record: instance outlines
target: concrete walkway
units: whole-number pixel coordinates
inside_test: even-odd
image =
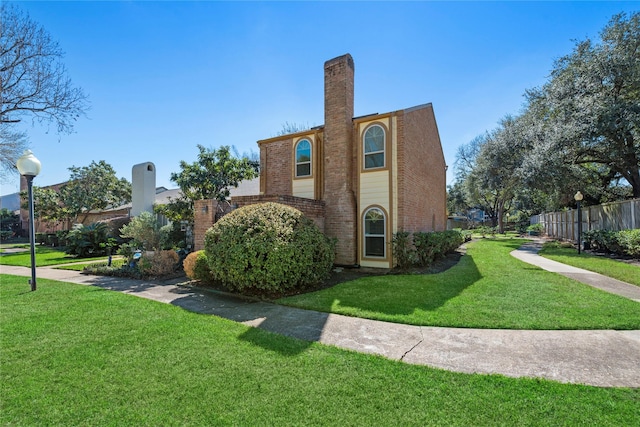
[[[212,314],[283,335],[330,345],[365,353],[377,354],[391,359],[466,373],[500,374],[512,377],[537,377],[568,383],[577,383],[605,387],[640,387],[640,331],[589,330],[583,331],[543,331],[476,329],[423,327],[390,323],[298,309],[262,302],[255,302],[187,286],[179,280],[160,282],[148,282],[117,278],[81,275],[77,272],[38,267],[38,277],[101,287],[175,305],[194,312]],[[30,277],[30,268],[1,266],[0,273]],[[513,255],[543,262],[531,247],[524,247]]]
[[[542,246],[542,241],[538,240],[525,244],[516,251],[510,252],[512,256],[525,262],[539,267],[547,271],[554,272],[608,292],[612,293],[640,302],[640,287],[597,273],[564,264],[539,256],[538,253]]]

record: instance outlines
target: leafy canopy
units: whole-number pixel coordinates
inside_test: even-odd
[[[233,157],[230,146],[223,146],[218,149],[208,149],[198,144],[199,153],[197,162],[189,163],[185,161],[180,162],[181,171],[177,173],[172,173],[170,179],[178,185],[182,193],[181,197],[162,207],[157,206],[156,211],[163,214],[173,221],[185,220],[193,221],[193,204],[194,200],[215,199],[222,202],[230,196],[230,188],[236,188],[241,181],[256,178],[258,174],[259,163],[245,156],[241,157]]]
[[[68,213],[69,218],[83,222],[90,211],[95,210],[99,211],[122,205],[131,201],[131,183],[124,178],[118,179],[112,166],[102,160],[97,163],[93,160],[89,166],[79,167],[73,166],[69,168],[71,172],[69,181],[60,190],[61,201]]]

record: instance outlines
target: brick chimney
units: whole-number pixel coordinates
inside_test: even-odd
[[[324,69],[325,83],[325,109],[323,155],[324,185],[322,198],[326,204],[325,232],[329,237],[337,239],[336,264],[353,265],[357,262],[357,215],[355,195],[353,189],[353,126],[352,121],[354,113],[354,64],[352,56],[348,54],[326,61]]]

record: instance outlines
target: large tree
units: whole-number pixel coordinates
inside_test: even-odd
[[[85,113],[88,107],[87,98],[82,89],[73,85],[62,60],[63,53],[57,42],[52,39],[47,31],[14,4],[2,1],[0,5],[0,122],[1,166],[6,169],[7,164],[12,165],[22,149],[24,134],[11,128],[25,119],[29,118],[36,122],[54,124],[59,133],[70,133],[77,118]]]
[[[230,146],[223,146],[218,149],[208,149],[198,144],[198,161],[191,163],[180,161],[181,172],[177,173],[172,173],[170,179],[178,185],[182,194],[181,198],[172,201],[163,207],[157,207],[158,211],[173,220],[180,220],[193,221],[193,204],[194,200],[213,199],[224,201],[230,196],[230,188],[238,186],[241,181],[256,178],[258,174],[259,164],[246,157],[233,157]]]
[[[3,180],[11,174],[17,173],[16,164],[17,160],[28,147],[28,140],[26,133],[16,130],[13,126],[4,123],[0,123],[0,180]]]
[[[93,161],[89,166],[81,167],[73,166],[69,168],[71,172],[70,179],[60,190],[60,198],[70,218],[74,221],[84,222],[91,211],[101,211],[111,207],[116,207],[131,201],[131,183],[124,178],[118,179],[112,166],[102,160],[97,163]]]
[[[577,43],[572,53],[557,60],[548,82],[541,89],[530,91],[528,95],[531,104],[536,106],[539,120],[544,123],[547,151],[546,155],[559,157],[565,164],[589,168],[590,174],[597,173],[601,180],[608,181],[607,185],[619,178],[624,178],[632,187],[634,197],[640,197],[640,12],[636,12],[627,18],[626,14],[615,15],[601,33],[601,43],[595,43],[588,39]]]

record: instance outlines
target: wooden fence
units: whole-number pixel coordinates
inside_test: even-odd
[[[599,230],[608,230],[615,231],[640,228],[640,199],[634,199],[625,201],[608,203],[600,205],[581,207],[582,231]],[[531,224],[541,223],[544,227],[545,234],[551,237],[574,241],[578,241],[578,217],[577,208],[566,211],[540,214],[530,218]]]

